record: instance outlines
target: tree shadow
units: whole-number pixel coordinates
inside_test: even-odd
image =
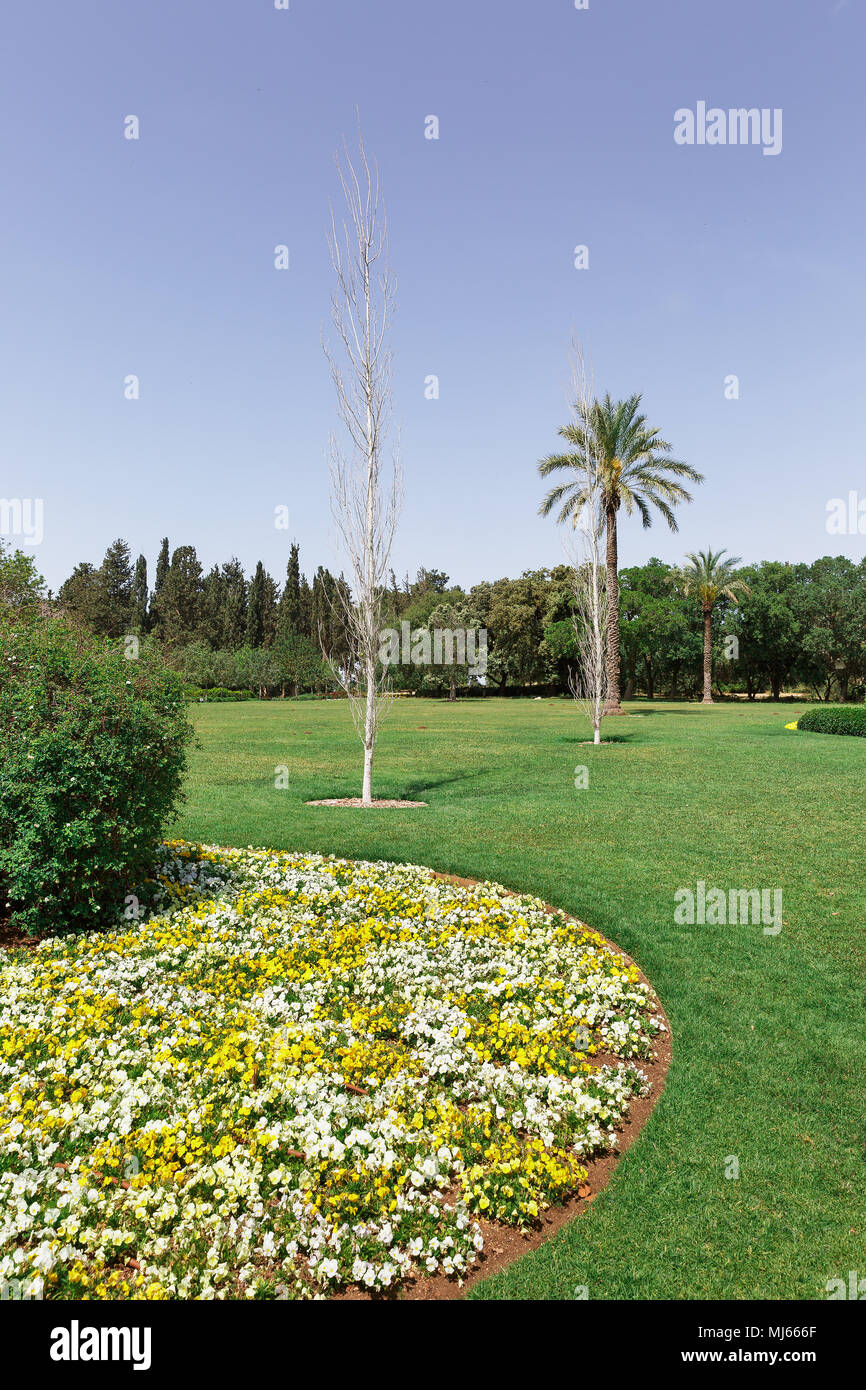
[[[469,780],[476,780],[488,773],[490,769],[483,767],[468,771],[458,772],[448,776],[417,778],[403,784],[402,796],[412,799],[419,793],[436,789],[453,784],[465,782]]]
[[[627,744],[635,741],[638,736],[636,733],[621,734],[611,733],[602,725],[601,738],[602,745],[607,744]],[[567,737],[560,741],[566,744],[577,744],[587,746],[594,746],[591,738]]]

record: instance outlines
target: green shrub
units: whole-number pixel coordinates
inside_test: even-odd
[[[255,698],[253,692],[249,690],[234,690],[218,687],[210,689],[189,686],[184,688],[184,698],[189,702],[197,702],[201,701],[214,702],[244,701]]]
[[[866,706],[853,706],[813,705],[798,718],[798,731],[802,730],[830,734],[843,734],[866,737]]]
[[[96,638],[59,617],[16,623],[7,616],[0,629],[0,905],[10,911],[12,925],[31,933],[65,927],[94,927],[117,919],[124,911],[124,898],[145,881],[164,825],[179,799],[191,727],[186,719],[180,679],[166,668],[157,650],[143,641],[137,659],[126,659],[122,647]]]

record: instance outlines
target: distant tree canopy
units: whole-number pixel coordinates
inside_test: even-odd
[[[38,608],[44,597],[44,583],[32,557],[19,550],[11,550],[0,537],[0,620],[4,609],[9,617]]]
[[[324,693],[335,688],[334,669],[350,669],[353,660],[344,607],[352,598],[345,580],[319,565],[309,582],[302,570],[298,544],[292,543],[282,585],[259,563],[249,577],[235,556],[204,573],[193,546],[162,543],[150,591],[145,556],[134,562],[128,545],[119,538],[109,546],[101,565],[79,564],[59,591],[58,602],[99,635],[149,634],[161,644],[170,662],[195,686],[248,689],[258,694]],[[787,688],[805,689],[821,700],[860,700],[866,685],[866,562],[826,556],[809,565],[768,561],[736,569],[745,586],[736,602],[721,598],[712,609],[713,681],[717,693],[780,694]],[[467,666],[397,664],[390,673],[393,688],[449,695],[471,687],[475,693],[566,692],[576,656],[569,566],[564,564],[480,583],[466,591],[441,570],[423,567],[400,582],[392,571],[383,598],[384,622],[398,630],[406,622],[412,632],[481,627],[487,631],[486,677],[473,679]],[[653,557],[647,564],[619,570],[619,625],[624,696],[697,697],[701,693],[704,619],[701,608],[685,591],[679,570]],[[0,604],[32,602],[44,596],[30,557],[0,548]]]

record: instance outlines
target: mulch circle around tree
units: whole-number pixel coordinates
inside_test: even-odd
[[[603,938],[607,947],[638,970],[641,982],[650,990],[652,1006],[665,1023],[666,1031],[656,1041],[656,1055],[653,1061],[641,1059],[638,1064],[653,1086],[649,1096],[631,1099],[628,1123],[618,1129],[617,1150],[581,1160],[588,1172],[587,1180],[575,1195],[562,1205],[551,1207],[541,1213],[536,1226],[525,1234],[499,1223],[479,1219],[484,1245],[473,1268],[461,1284],[445,1275],[423,1276],[404,1281],[395,1291],[371,1294],[355,1286],[335,1296],[335,1301],[373,1300],[378,1301],[437,1301],[460,1300],[473,1285],[505,1268],[517,1259],[537,1248],[564,1226],[584,1213],[609,1182],[620,1159],[639,1135],[661,1095],[672,1056],[672,1044],[670,1022],[654,990],[636,962],[622,949]],[[431,876],[461,887],[478,887],[482,881],[433,871]],[[622,1060],[613,1054],[598,1054],[592,1060],[599,1065],[614,1064]],[[560,913],[570,921],[581,921],[570,914]],[[551,916],[559,911],[546,904]]]
[[[336,806],[368,809],[413,808],[427,807],[428,803],[419,801],[387,799],[373,800],[371,805],[365,806],[361,798],[332,798],[321,800],[312,800],[304,803],[313,806]]]

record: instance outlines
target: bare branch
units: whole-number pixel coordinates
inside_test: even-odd
[[[349,563],[351,598],[340,588],[352,653],[344,669],[332,668],[348,696],[356,729],[364,745],[363,804],[372,804],[372,764],[378,729],[390,698],[387,670],[378,660],[383,596],[402,498],[401,474],[396,450],[390,471],[382,463],[392,415],[391,360],[388,331],[394,307],[394,286],[388,263],[387,223],[377,169],[368,159],[358,122],[358,154],[354,161],[345,142],[335,161],[346,213],[339,225],[332,206],[328,242],[337,284],[332,299],[332,318],[338,342],[334,349],[323,343],[336,393],[344,440],[333,434],[330,443],[331,506],[341,548]]]

